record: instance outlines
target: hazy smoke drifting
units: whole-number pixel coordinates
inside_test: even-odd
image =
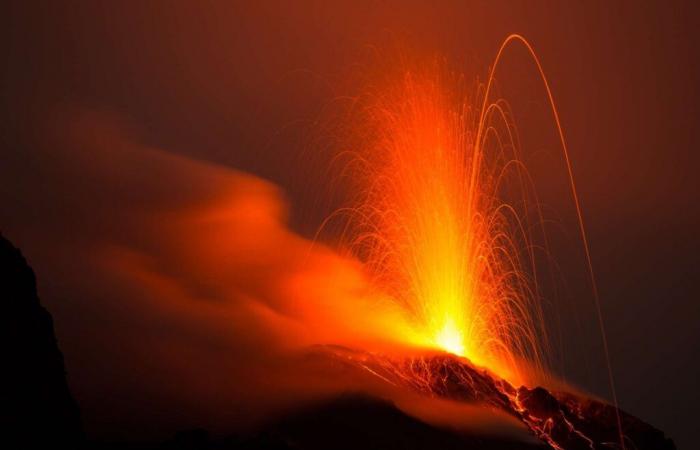
[[[41,130],[35,147],[4,167],[13,189],[2,189],[0,203],[19,215],[7,218],[6,235],[24,250],[38,274],[40,295],[55,317],[59,340],[66,357],[70,383],[82,407],[88,430],[97,433],[119,431],[127,435],[149,429],[203,426],[224,428],[249,423],[259,414],[299,396],[329,390],[295,359],[295,351],[313,343],[347,343],[380,342],[392,334],[380,320],[359,264],[318,243],[313,243],[289,230],[285,224],[287,206],[280,190],[269,182],[232,169],[183,157],[136,142],[113,115],[61,110],[60,120],[51,121],[47,131]]]

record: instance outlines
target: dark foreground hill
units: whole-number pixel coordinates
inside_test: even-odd
[[[57,344],[51,315],[40,303],[37,294],[34,272],[28,265],[20,251],[0,235],[0,339],[3,348],[0,390],[0,409],[2,413],[0,439],[0,448],[34,448],[48,444],[57,448],[73,448],[82,442],[83,437],[78,408],[68,388],[63,358]]]

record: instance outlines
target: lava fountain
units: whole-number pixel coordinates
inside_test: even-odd
[[[477,108],[480,98],[470,96],[462,78],[445,70],[437,63],[427,68],[405,72],[398,83],[372,97],[363,114],[361,149],[353,152],[354,177],[360,180],[361,194],[353,205],[335,213],[348,219],[344,237],[348,246],[365,265],[382,299],[392,303],[404,314],[411,330],[400,340],[415,345],[443,350],[461,356],[510,380],[522,382],[535,372],[542,376],[546,362],[547,340],[538,290],[534,257],[536,228],[524,220],[538,217],[538,206],[532,184],[520,159],[517,133],[506,102],[485,103],[484,110]],[[515,191],[516,197],[506,198]]]
[[[398,312],[407,325],[395,339],[403,344],[450,353],[469,360],[457,368],[449,359],[444,368],[431,359],[404,357],[394,364],[388,357],[339,355],[341,359],[357,363],[375,375],[385,371],[384,380],[396,379],[417,386],[429,386],[428,393],[452,396],[453,388],[436,387],[451,378],[458,386],[471,386],[470,397],[479,397],[481,388],[473,386],[476,375],[470,364],[486,369],[495,377],[486,376],[483,386],[491,386],[514,414],[523,415],[523,397],[534,393],[523,386],[519,391],[512,386],[541,384],[553,379],[550,360],[552,354],[540,279],[554,275],[550,267],[543,270],[539,259],[551,257],[544,222],[535,184],[522,157],[517,128],[507,100],[493,98],[494,73],[505,49],[513,42],[520,42],[533,58],[547,93],[559,138],[576,213],[604,345],[604,358],[609,360],[596,287],[568,153],[554,102],[542,68],[529,42],[517,35],[510,35],[501,46],[486,82],[470,89],[463,76],[450,72],[439,62],[403,72],[397,81],[356,101],[361,119],[354,133],[360,140],[351,150],[343,153],[351,161],[343,167],[360,192],[348,207],[336,211],[321,228],[340,218],[343,244],[365,266],[377,302]],[[560,448],[547,420],[520,418],[554,448]],[[608,370],[621,449],[625,445],[609,363]],[[560,421],[560,425],[571,432],[569,418]]]

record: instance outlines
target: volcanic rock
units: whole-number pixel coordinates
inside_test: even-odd
[[[281,418],[270,424],[264,429],[264,433],[249,442],[251,448],[260,448],[256,446],[261,440],[275,443],[275,448],[317,450],[391,449],[414,450],[455,450],[462,449],[485,450],[507,449],[518,450],[545,450],[546,446],[535,443],[521,442],[490,436],[478,436],[438,427],[426,423],[408,415],[399,409],[391,402],[358,393],[348,393],[339,397],[315,404]]]
[[[52,448],[75,448],[82,442],[83,436],[78,407],[68,388],[63,358],[57,344],[51,315],[40,303],[37,292],[34,272],[28,265],[20,251],[0,234],[0,338],[3,348],[1,393],[2,411],[0,441],[5,443],[4,448],[36,448],[50,443]]]
[[[665,436],[663,432],[612,405],[572,393],[550,391],[543,387],[530,388],[523,386],[516,388],[506,381],[483,369],[477,368],[464,358],[441,353],[403,358],[392,358],[382,355],[360,352],[335,346],[316,347],[313,353],[317,356],[329,358],[351,370],[355,370],[368,373],[395,386],[402,386],[425,395],[465,402],[483,404],[500,409],[522,421],[537,438],[552,449],[560,450],[623,449],[617,418],[619,413],[625,449],[646,450],[676,450],[673,441]]]

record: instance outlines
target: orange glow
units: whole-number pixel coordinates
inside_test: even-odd
[[[417,348],[444,351],[464,357],[514,384],[541,382],[549,376],[547,358],[550,354],[533,249],[546,243],[537,198],[520,154],[517,132],[507,102],[490,98],[493,72],[484,84],[470,90],[461,76],[446,71],[439,63],[404,72],[390,85],[357,100],[361,122],[353,124],[352,163],[343,168],[351,180],[359,184],[354,202],[328,219],[345,218],[340,248],[350,248],[351,256],[339,254],[337,247],[314,244],[287,228],[287,206],[279,189],[267,181],[221,166],[192,160],[129,141],[102,116],[78,117],[72,127],[57,127],[69,140],[70,179],[83,180],[84,167],[90,167],[87,183],[133,186],[140,202],[127,195],[106,201],[104,192],[122,193],[122,189],[81,189],[80,195],[94,195],[91,215],[102,217],[113,242],[100,252],[84,251],[123,294],[112,299],[115,315],[126,308],[120,299],[129,299],[134,318],[168,320],[185,331],[185,342],[194,334],[191,355],[196,355],[200,342],[221,342],[210,366],[198,364],[188,379],[205,392],[192,395],[198,401],[205,396],[222,402],[221,391],[209,382],[210,372],[221,373],[223,387],[230,385],[227,373],[208,369],[225,360],[236,366],[237,382],[229,399],[259,404],[262,391],[272,404],[280,398],[271,386],[281,390],[318,390],[322,382],[311,383],[303,370],[294,376],[283,355],[314,344],[346,345],[372,352],[403,351],[398,361],[414,370],[411,352]],[[163,365],[177,374],[183,346],[172,346],[169,335],[141,340],[132,332],[133,354],[148,356],[162,352]],[[580,212],[563,135],[552,103],[579,220]],[[113,209],[123,210],[118,233],[112,230]],[[441,376],[438,370],[426,373],[404,372],[414,378]],[[157,175],[145,177],[124,168],[136,167]],[[325,380],[335,388],[346,389],[345,381]],[[499,51],[494,68],[507,44],[521,37],[509,37]],[[138,373],[137,368],[126,366],[116,373]],[[104,335],[121,337],[122,329]]]
[[[559,139],[577,219],[602,336],[614,406],[618,406],[591,259],[567,148],[555,103],[541,64],[530,44],[521,35],[509,35],[499,49],[486,81],[469,96],[462,77],[445,71],[438,63],[403,72],[391,87],[357,100],[365,120],[358,129],[361,142],[351,153],[361,192],[354,205],[335,214],[350,219],[344,235],[355,256],[364,262],[378,297],[398,307],[408,327],[397,339],[408,344],[437,349],[461,356],[518,385],[550,379],[547,359],[551,354],[538,280],[536,250],[549,256],[544,220],[535,188],[520,153],[518,133],[507,100],[493,98],[494,72],[510,43],[521,43],[535,64],[545,88]],[[617,418],[622,449],[624,445],[619,414]]]
[[[445,324],[436,337],[435,344],[446,351],[457,355],[464,356],[465,354],[464,337],[462,332],[455,324],[452,320],[447,320]]]
[[[546,342],[536,285],[530,276],[533,271],[531,235],[521,217],[537,206],[528,195],[527,175],[519,161],[515,130],[507,115],[507,105],[501,102],[486,105],[483,115],[458,76],[446,72],[437,63],[430,68],[405,72],[398,83],[371,98],[370,104],[363,112],[367,121],[361,125],[364,140],[352,160],[357,164],[362,193],[355,206],[337,212],[351,222],[345,237],[355,256],[364,261],[378,296],[398,306],[410,327],[399,339],[405,343],[455,353],[513,380],[523,381],[543,367],[542,349]],[[506,199],[502,191],[515,185],[520,197]],[[535,371],[525,373],[524,361]]]

